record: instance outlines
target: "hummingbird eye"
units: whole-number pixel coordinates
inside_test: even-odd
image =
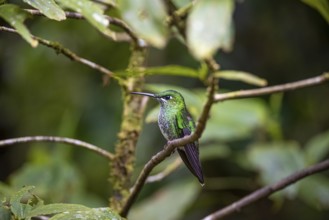
[[[172,96],[168,95],[163,97],[165,100],[169,100],[172,99]]]

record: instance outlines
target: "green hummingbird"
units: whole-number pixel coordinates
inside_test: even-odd
[[[158,124],[161,131],[164,137],[168,140],[172,140],[176,139],[181,138],[194,132],[196,127],[194,122],[191,116],[186,107],[185,102],[183,96],[179,92],[172,90],[167,90],[160,93],[155,94],[140,92],[130,92],[133,94],[148,96],[156,99],[160,104],[160,111],[158,117]],[[199,157],[198,141],[194,141],[194,142],[187,144],[183,147],[178,147],[177,150],[181,158],[192,174],[196,176],[201,184],[202,186],[204,183],[204,179]]]

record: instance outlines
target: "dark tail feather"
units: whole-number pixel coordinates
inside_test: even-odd
[[[184,149],[177,148],[177,150],[180,156],[185,164],[188,168],[198,179],[202,186],[203,184],[204,186],[204,179],[202,170],[199,158],[199,153],[197,148],[194,143],[190,143],[184,147]]]

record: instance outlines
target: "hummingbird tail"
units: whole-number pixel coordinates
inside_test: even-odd
[[[199,155],[198,150],[194,143],[189,143],[191,144],[186,145],[183,149],[177,148],[177,150],[180,156],[185,164],[192,173],[193,174],[197,177],[201,185],[204,185],[204,179],[202,170],[199,158]]]

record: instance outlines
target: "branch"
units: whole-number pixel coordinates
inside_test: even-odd
[[[56,42],[49,41],[32,35],[31,36],[40,43],[48,47],[55,49],[57,53],[60,53],[66,56],[72,60],[80,63],[98,71],[104,74],[109,77],[112,77],[117,78],[114,73],[106,68],[87,59],[81,57],[76,54],[70,50],[62,46],[60,43]],[[4,31],[18,34],[18,32],[14,29],[2,26],[0,26],[0,31]]]
[[[139,44],[140,40],[127,24],[123,21],[119,19],[104,15],[105,18],[112,24],[120,28],[125,32],[126,32],[128,36],[121,35],[121,37],[118,37],[117,40],[128,41],[131,39],[132,40],[137,44]],[[70,12],[66,11],[64,15],[68,18],[77,19],[84,19],[84,17],[82,14],[74,12]],[[39,16],[46,16],[39,11],[40,10],[31,9],[26,9],[24,10],[32,15]]]
[[[67,144],[84,148],[92,151],[110,160],[114,158],[113,154],[101,148],[91,144],[75,139],[63,137],[49,136],[27,136],[25,137],[14,138],[10,139],[0,140],[0,147],[2,147],[21,143],[36,142],[48,142],[63,143]]]
[[[225,100],[241,98],[245,98],[258,96],[263,95],[270,94],[278,92],[282,92],[307,87],[313,86],[324,83],[324,82],[329,81],[329,72],[326,72],[321,75],[314,77],[294,82],[280,85],[266,87],[258,89],[244,90],[232,92],[230,92],[222,94],[216,94],[214,97],[214,102],[217,102]]]
[[[262,188],[248,195],[236,202],[203,218],[203,220],[210,220],[219,219],[232,213],[240,211],[242,208],[263,198],[265,198],[278,191],[304,178],[313,174],[324,171],[329,169],[329,159],[312,166],[299,171],[287,177],[276,183]]]
[[[162,180],[169,175],[174,171],[182,164],[182,160],[181,159],[177,157],[174,162],[169,165],[161,172],[152,176],[150,176],[146,179],[146,183],[148,183],[157,182]]]
[[[143,187],[147,178],[152,170],[156,166],[160,163],[166,158],[171,155],[175,148],[182,146],[195,141],[200,138],[205,128],[208,117],[211,107],[213,103],[213,99],[217,82],[217,80],[213,77],[211,83],[208,89],[208,93],[207,100],[203,108],[203,110],[197,124],[196,129],[192,134],[179,139],[171,140],[173,141],[168,141],[163,150],[159,152],[150,159],[146,164],[137,179],[133,187],[131,188],[129,196],[126,203],[120,212],[121,217],[126,217],[133,203],[134,203]]]

